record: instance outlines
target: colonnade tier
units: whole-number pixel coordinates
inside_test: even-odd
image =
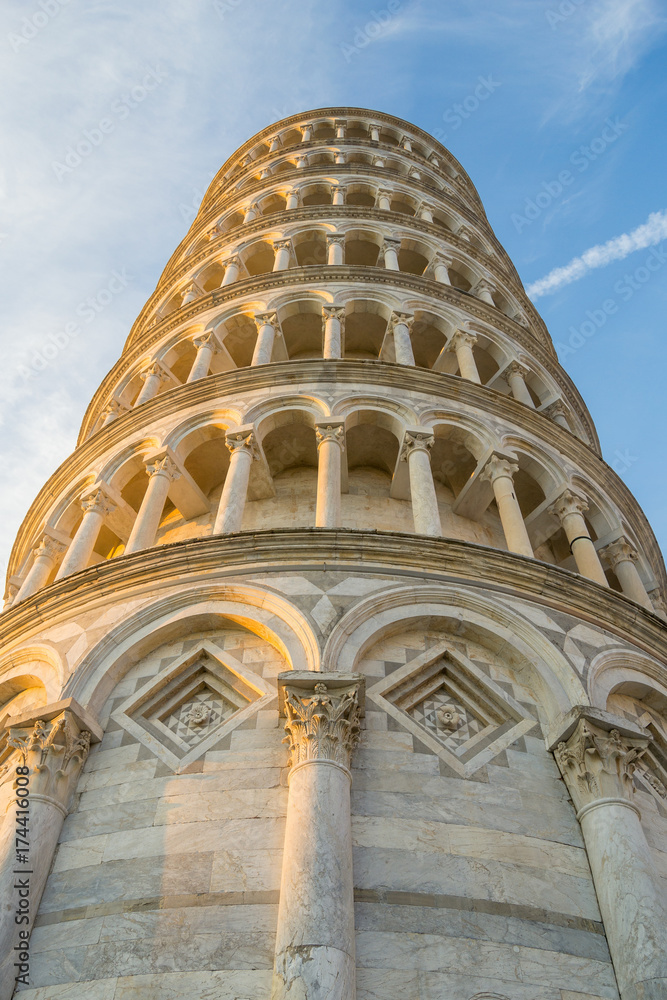
[[[659,607],[664,571],[651,529],[620,479],[563,428],[553,424],[546,434],[544,417],[517,399],[484,399],[486,389],[469,380],[463,398],[457,377],[424,373],[422,386],[413,385],[411,402],[398,403],[389,386],[401,380],[397,364],[372,366],[385,381],[383,393],[364,365],[330,360],[328,386],[314,362],[286,363],[250,369],[241,388],[234,372],[190,382],[166,395],[149,398],[135,410],[115,419],[79,449],[42,491],[21,530],[11,560],[8,600],[22,600],[49,582],[106,559],[187,538],[267,527],[341,527],[365,529],[393,521],[400,530],[485,543],[577,571],[604,586],[613,586],[647,608]],[[258,349],[274,337],[275,314],[260,315]],[[301,384],[308,381],[310,393],[274,389],[288,378]],[[428,391],[435,380],[450,389],[448,401]],[[397,313],[392,326],[407,338],[406,316]],[[201,339],[195,367],[210,347]],[[340,324],[333,309],[326,323]],[[158,374],[148,373],[143,390]]]

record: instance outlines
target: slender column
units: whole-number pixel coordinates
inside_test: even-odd
[[[377,208],[384,211],[389,211],[391,208],[391,202],[392,192],[388,189],[379,189],[377,193]]]
[[[49,535],[45,535],[39,545],[33,550],[34,558],[33,564],[17,594],[16,601],[22,601],[46,585],[59,557],[65,550],[66,546]]]
[[[275,252],[275,256],[273,268],[273,272],[288,269],[290,261],[291,241],[287,239],[274,241],[273,246]]]
[[[451,285],[449,270],[453,263],[452,258],[443,256],[438,254],[433,259],[433,270],[434,278],[437,282],[448,285]]]
[[[20,961],[18,948],[28,940],[21,933],[30,934],[47,879],[70,799],[89,749],[91,733],[77,724],[77,719],[71,711],[65,711],[49,721],[40,720],[27,722],[22,727],[10,728],[6,746],[14,751],[6,762],[13,771],[22,768],[14,782],[15,793],[3,823],[0,844],[0,895],[3,901],[0,913],[0,1000],[9,1000],[14,994],[16,975],[27,974],[28,968],[15,967],[14,963]],[[25,808],[28,819],[25,830],[28,849],[16,839],[17,819]],[[28,908],[20,912],[27,914],[28,921],[19,925],[14,921],[21,902],[28,902]]]
[[[318,452],[318,474],[316,516],[316,527],[336,527],[340,526],[341,502],[341,461],[345,446],[345,433],[343,421],[331,421],[316,425],[316,436]]]
[[[313,128],[312,122],[302,127],[302,141],[307,142],[311,140]]]
[[[240,261],[238,256],[234,255],[225,260],[225,272],[220,287],[224,287],[234,282],[238,279],[240,271]]]
[[[269,150],[270,154],[279,150],[281,146],[281,140],[279,136],[274,136],[271,141]]]
[[[346,155],[345,151],[338,150],[335,154],[335,158],[334,162],[337,164],[342,164],[346,163]]]
[[[331,234],[326,237],[327,253],[327,265],[340,265],[344,264],[345,243],[345,236],[341,234]]]
[[[103,427],[107,426],[124,414],[124,413],[129,412],[129,408],[127,407],[118,400],[112,399],[105,408],[104,413],[104,418],[102,424]]]
[[[379,141],[380,134],[380,130],[378,126],[373,126],[373,124],[370,128],[370,135],[371,141],[375,142]]]
[[[454,351],[456,355],[457,360],[461,377],[478,384],[482,384],[481,383],[473,352],[473,348],[477,341],[476,335],[468,331],[459,331],[455,332],[447,345],[447,351]]]
[[[125,555],[151,547],[155,544],[155,538],[171,483],[182,475],[172,460],[167,456],[158,458],[146,467],[149,478],[148,485],[141,506],[125,549]]]
[[[467,243],[474,243],[474,231],[467,226],[463,225],[462,224],[456,234],[459,238]]]
[[[308,158],[306,154],[298,154],[296,160],[296,169],[303,169],[307,168],[308,164]]]
[[[323,334],[324,338],[323,355],[324,359],[337,359],[342,357],[342,337],[345,314],[344,308],[329,306],[322,307],[323,319]]]
[[[253,221],[258,217],[259,213],[259,208],[257,203],[251,203],[248,207],[245,212],[244,219],[244,225]]]
[[[599,555],[602,559],[606,558],[614,571],[624,594],[632,600],[641,605],[650,611],[655,611],[636,567],[638,556],[637,550],[627,538],[623,536],[599,550]]]
[[[607,588],[608,583],[584,518],[582,513],[588,509],[588,503],[584,497],[568,489],[561,496],[548,510],[559,518],[568,540],[579,573]]]
[[[373,158],[373,166],[380,168],[385,168],[386,158],[384,155],[378,155]]]
[[[134,406],[138,406],[157,395],[160,387],[166,376],[161,366],[157,363],[153,363],[140,373],[140,377],[145,382],[136,400]]]
[[[347,122],[343,120],[336,120],[334,124],[335,124],[335,131],[336,129],[335,138],[340,139],[345,138],[345,134]]]
[[[526,385],[525,377],[527,373],[527,369],[517,361],[512,361],[505,369],[504,376],[508,384],[514,399],[534,409],[534,403]]]
[[[401,146],[404,150],[408,151],[412,151],[412,144],[411,139],[407,136],[403,136],[401,142]]]
[[[199,288],[195,283],[191,283],[183,290],[182,295],[181,304],[185,305],[197,299],[201,293]]]
[[[415,167],[411,167],[408,176],[416,180],[421,180],[422,175],[420,171]]]
[[[263,167],[260,171],[260,179],[265,179],[270,177],[272,172],[269,165]]]
[[[532,548],[521,511],[514,490],[513,475],[518,469],[519,465],[499,455],[492,455],[481,474],[483,479],[487,479],[491,482],[499,513],[507,546],[509,551],[526,556],[533,557]]]
[[[229,467],[220,500],[213,530],[213,534],[226,534],[240,531],[247,497],[250,471],[253,460],[257,459],[259,454],[253,430],[248,426],[226,433],[226,443],[231,455]]]
[[[287,192],[286,199],[286,211],[294,210],[298,208],[299,198],[299,189],[292,189]]]
[[[416,533],[434,536],[441,536],[441,525],[438,504],[432,472],[429,453],[434,444],[434,435],[429,431],[418,431],[406,431],[401,452],[401,460],[407,460],[408,464],[413,520]]]
[[[254,366],[270,363],[272,354],[275,335],[275,331],[277,324],[277,314],[274,312],[259,313],[255,317],[255,321],[258,331],[258,335],[251,363]]]
[[[193,343],[197,350],[195,359],[187,379],[187,383],[193,382],[205,377],[209,374],[211,361],[215,353],[216,348],[213,334],[209,333],[193,339]]]
[[[664,620],[667,620],[667,606],[662,596],[660,589],[658,588],[652,590],[649,596],[651,600],[654,613],[656,614]]]
[[[335,206],[339,206],[345,204],[345,190],[344,186],[337,184],[331,186],[332,196],[332,204]]]
[[[433,207],[426,203],[421,203],[419,211],[419,217],[423,220],[431,223],[434,221],[433,212]]]
[[[105,518],[115,510],[116,506],[102,487],[82,497],[80,504],[84,512],[83,517],[62,561],[55,579],[58,580],[87,567],[101,528]]]
[[[278,683],[284,691],[285,740],[290,750],[289,790],[272,994],[272,1000],[350,1000],[356,996],[355,971],[352,842],[350,811],[350,758],[359,738],[361,677],[354,675],[313,673],[280,674]]]
[[[398,254],[401,245],[401,241],[397,239],[385,239],[383,243],[382,250],[385,268],[397,271],[399,270]]]
[[[541,412],[560,426],[570,431],[570,426],[567,419],[564,406],[561,400],[556,400],[543,409]]]
[[[396,363],[408,366],[415,366],[415,361],[412,347],[411,336],[411,332],[414,320],[414,315],[400,312],[394,312],[390,320],[389,329],[393,332],[394,346],[394,350]]]
[[[611,728],[619,720],[604,713],[582,707],[570,713],[561,739],[551,748],[572,798],[582,830],[610,952],[622,1000],[659,1000],[667,995],[667,903],[640,820],[639,810],[634,803],[633,773],[648,744],[643,732],[627,725]],[[573,731],[571,718],[579,716]]]
[[[492,294],[495,290],[494,286],[489,281],[481,280],[476,286],[473,293],[481,300],[495,307],[495,302]]]

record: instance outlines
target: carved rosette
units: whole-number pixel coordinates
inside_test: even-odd
[[[360,726],[358,687],[329,691],[324,683],[316,683],[312,692],[286,686],[285,693],[286,736],[283,740],[290,748],[290,766],[294,767],[307,761],[330,761],[349,769],[351,755],[359,740]]]
[[[558,765],[578,812],[599,799],[624,799],[631,804],[634,796],[633,775],[649,741],[621,736],[618,730],[606,731],[586,719],[581,719],[570,737],[556,746],[554,753]]]
[[[10,728],[6,743],[7,748],[20,752],[24,766],[30,767],[30,795],[33,800],[37,795],[53,801],[65,812],[69,798],[89,751],[92,734],[86,730],[80,730],[71,712],[67,711],[50,721],[36,720],[30,729]]]

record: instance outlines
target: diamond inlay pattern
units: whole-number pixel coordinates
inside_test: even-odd
[[[412,710],[409,714],[419,723],[435,735],[447,746],[455,751],[460,745],[465,743],[484,728],[484,723],[477,718],[449,695],[446,690],[442,689]]]
[[[206,686],[163,720],[166,727],[191,746],[195,745],[199,740],[205,737],[223,721],[227,719],[237,711],[237,707]]]

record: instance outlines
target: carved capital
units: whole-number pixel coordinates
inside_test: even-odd
[[[562,401],[559,398],[544,408],[541,412],[549,418],[554,421],[557,417],[566,418],[566,413],[564,405]]]
[[[407,461],[412,452],[423,451],[427,453],[433,448],[435,441],[434,435],[430,431],[406,430],[401,448],[400,461]]]
[[[323,323],[326,323],[330,319],[336,319],[342,324],[344,323],[345,315],[345,311],[344,307],[328,306],[322,306]]]
[[[83,495],[80,499],[80,505],[85,513],[97,513],[106,516],[114,512],[117,506],[103,488],[99,487],[89,493]]]
[[[343,193],[345,192],[345,185],[341,184],[331,184],[331,190],[332,194]]]
[[[560,497],[548,508],[549,512],[555,514],[561,521],[569,515],[577,513],[582,515],[588,508],[588,504],[585,497],[567,488]]]
[[[42,558],[46,558],[54,562],[65,552],[67,545],[46,534],[37,546],[33,550],[34,559]]]
[[[235,267],[240,268],[240,259],[238,255],[235,254],[230,256],[223,262],[223,266],[227,269],[231,266]]]
[[[30,767],[29,786],[31,799],[38,795],[49,799],[65,813],[69,798],[89,751],[91,734],[88,730],[80,729],[72,712],[66,710],[50,721],[37,720],[28,727],[10,727],[6,741],[7,750],[19,751],[24,766]]]
[[[344,246],[346,238],[344,234],[335,233],[326,235],[326,243],[327,247],[333,245],[337,245]]]
[[[292,244],[290,239],[281,239],[273,241],[273,247],[276,252],[280,250],[287,250],[291,251]]]
[[[329,688],[322,681],[314,683],[310,690],[286,684],[284,709],[286,718],[284,742],[288,744],[290,751],[290,766],[294,767],[307,761],[330,761],[349,769],[352,753],[359,740],[360,728],[359,683],[345,688]]]
[[[447,344],[446,351],[455,351],[462,347],[467,347],[471,349],[477,344],[478,340],[477,336],[472,332],[465,330],[457,330],[453,335]]]
[[[277,327],[278,323],[277,313],[273,311],[267,311],[267,312],[255,314],[254,319],[258,332],[264,326],[269,325],[275,329]]]
[[[116,399],[111,399],[104,409],[103,414],[104,418],[112,414],[115,419],[130,411],[129,408]]]
[[[480,479],[489,481],[493,484],[498,479],[504,478],[513,479],[513,475],[518,471],[519,467],[517,463],[502,455],[492,455],[489,459],[481,473]]]
[[[392,313],[388,327],[389,331],[393,331],[397,325],[405,326],[410,333],[414,322],[414,315],[410,313],[397,311]]]
[[[466,226],[461,226],[456,235],[463,240],[467,242],[471,242],[474,235],[473,230]]]
[[[150,478],[157,475],[163,476],[173,482],[180,477],[181,473],[174,461],[166,454],[155,459],[151,459],[146,465],[146,470]]]
[[[198,350],[202,348],[207,348],[215,352],[216,348],[216,343],[211,332],[194,337],[192,341],[194,347]]]
[[[167,376],[159,362],[153,362],[140,372],[140,378],[144,381],[152,377],[158,377],[162,381],[166,380]]]
[[[484,292],[492,295],[498,291],[496,287],[489,279],[481,279],[472,290],[476,294]]]
[[[507,381],[511,377],[518,376],[524,380],[529,372],[528,368],[520,362],[516,360],[512,360],[506,367],[503,372],[503,375]]]
[[[244,453],[249,454],[253,460],[259,459],[259,451],[254,432],[246,427],[236,430],[228,431],[226,435],[226,445],[231,454],[232,458],[237,454]]]
[[[554,750],[554,756],[578,812],[598,799],[610,798],[632,800],[634,795],[633,774],[641,757],[648,746],[649,741],[621,735],[617,729],[606,730],[585,717],[579,720],[574,731],[566,741],[559,742]]]
[[[598,553],[600,557],[606,559],[614,570],[619,563],[626,561],[636,562],[638,558],[638,552],[634,545],[625,537],[622,536],[600,549]]]
[[[444,266],[448,269],[452,267],[454,263],[454,259],[450,256],[444,255],[445,254],[436,253],[432,259],[431,263],[433,267],[440,265]]]
[[[192,282],[181,291],[181,296],[182,304],[187,304],[185,300],[191,301],[195,298],[201,295],[201,291],[197,284]]]
[[[399,251],[401,247],[401,240],[394,238],[384,238],[382,246],[383,253],[389,250]]]
[[[316,425],[316,439],[318,451],[323,442],[334,442],[340,447],[341,451],[345,451],[345,432],[343,422],[324,422]]]

